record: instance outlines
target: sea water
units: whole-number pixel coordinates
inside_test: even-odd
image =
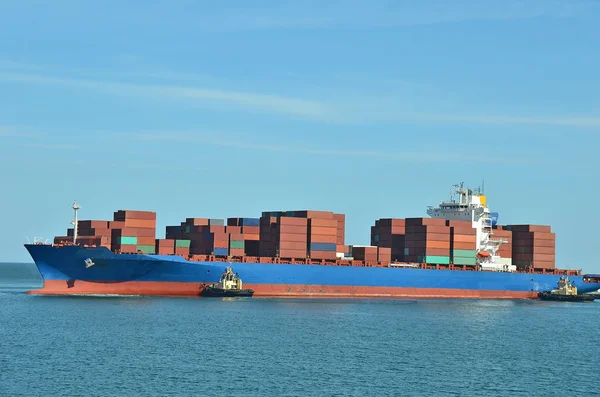
[[[473,300],[334,300],[310,299],[111,297],[56,297],[28,295],[24,291],[41,286],[41,278],[32,264],[0,264],[0,396],[425,396],[507,396],[600,395],[600,303],[566,303],[531,301]]]

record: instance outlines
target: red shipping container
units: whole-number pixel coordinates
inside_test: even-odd
[[[229,251],[229,255],[232,256],[244,256],[245,254],[245,252],[243,248],[231,248]]]
[[[229,240],[232,241],[243,241],[244,239],[244,235],[240,233],[229,233]]]
[[[343,253],[348,253],[349,251],[349,247],[342,244],[337,244],[336,247],[336,252]]]
[[[311,235],[310,238],[310,242],[313,243],[325,243],[336,244],[337,238],[336,236],[332,235]]]
[[[281,234],[300,234],[307,235],[308,230],[306,226],[285,225],[280,225],[278,229]]]
[[[475,250],[477,249],[477,245],[475,241],[471,242],[455,242],[451,243],[451,248],[454,250]]]
[[[156,254],[161,255],[172,255],[175,253],[174,248],[175,247],[171,247],[159,246],[160,247],[156,247]]]
[[[278,234],[276,241],[300,242],[307,243],[308,241],[307,236],[304,234],[280,234],[279,236]]]
[[[325,251],[313,251],[315,250],[311,251],[309,255],[311,259],[323,259],[334,260],[337,258],[335,252]]]
[[[249,234],[254,235],[254,234],[258,235],[260,232],[260,227],[258,226],[242,226],[241,229],[241,233],[245,234]]]
[[[322,227],[311,227],[309,230],[309,234],[312,235],[327,235],[332,236],[337,239],[337,230],[336,228]]]
[[[121,210],[114,212],[114,221],[124,221],[128,219],[151,220],[156,220],[156,212],[150,211],[125,210],[124,210]]]
[[[190,255],[190,249],[186,247],[176,247],[175,249],[175,253],[176,255],[180,255],[186,257]]]
[[[260,235],[256,234],[244,234],[244,240],[247,241],[259,241],[260,239]]]
[[[112,246],[113,250],[116,250],[122,253],[137,253],[137,246],[135,245],[117,245],[113,244]]]
[[[138,228],[146,228],[155,229],[156,227],[156,220],[144,219],[127,219],[124,221],[125,227]]]
[[[280,242],[279,246],[281,250],[306,250],[308,245],[304,242],[291,242],[283,241],[281,242]]]
[[[137,237],[137,245],[155,245],[155,237]]]
[[[335,228],[337,233],[338,223],[339,222],[335,219],[309,219],[308,222],[308,226],[314,228],[314,227],[318,227]]]
[[[77,224],[79,229],[108,229],[109,227],[109,221],[103,220],[79,220]]]
[[[285,225],[302,226],[307,227],[308,223],[306,218],[285,217],[284,217],[280,217],[277,223],[281,225]]]
[[[186,218],[185,224],[191,226],[208,226],[209,224],[209,219],[207,218]]]
[[[295,215],[295,216],[303,218],[322,219],[333,219],[334,215],[333,212],[327,211],[305,210],[301,210],[303,211],[294,211]]]
[[[125,227],[125,222],[123,221],[109,221],[108,224],[109,228],[112,229],[121,229]]]
[[[156,245],[160,247],[174,247],[175,245],[175,241],[172,239],[156,239]]]
[[[307,251],[305,250],[280,250],[279,253],[279,257],[284,258],[292,258],[299,259],[306,258],[307,256]]]
[[[120,229],[112,229],[112,236],[121,237],[119,236],[124,236],[147,237],[155,237],[156,233],[155,229],[141,228],[124,228]]]
[[[229,233],[240,234],[242,233],[242,227],[240,226],[226,226],[225,228],[225,232]]]

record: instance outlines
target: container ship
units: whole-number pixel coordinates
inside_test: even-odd
[[[164,239],[156,237],[156,213],[151,211],[117,210],[111,220],[78,220],[79,205],[73,203],[74,219],[65,236],[56,236],[53,242],[37,242],[25,245],[43,278],[43,287],[27,293],[55,295],[90,294],[185,296],[201,296],[204,289],[218,281],[226,269],[231,269],[257,297],[368,298],[448,298],[537,299],[539,292],[552,290],[561,277],[568,276],[581,294],[600,290],[600,274],[582,274],[581,270],[560,269],[555,266],[555,234],[548,225],[498,225],[498,213],[490,212],[486,197],[480,189],[470,190],[461,184],[453,186],[449,199],[426,209],[427,218],[381,218],[371,225],[371,245],[345,245],[345,215],[327,211],[287,211],[263,212],[259,218],[188,218],[178,225],[166,227]]]

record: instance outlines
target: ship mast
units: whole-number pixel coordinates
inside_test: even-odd
[[[78,211],[81,207],[74,201],[72,208],[74,211],[74,218],[75,219],[70,222],[74,226],[74,230],[73,243],[76,244],[76,241],[78,233]]]

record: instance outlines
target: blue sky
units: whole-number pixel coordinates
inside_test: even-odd
[[[29,261],[22,244],[35,236],[48,238],[64,233],[72,214],[70,206],[75,198],[82,206],[82,219],[108,219],[117,208],[157,210],[159,231],[188,217],[258,216],[262,210],[321,209],[347,213],[347,243],[368,244],[371,224],[379,217],[422,217],[427,207],[447,198],[450,186],[463,180],[472,187],[484,180],[490,206],[500,213],[500,223],[551,224],[557,235],[558,266],[600,272],[600,265],[592,251],[598,212],[579,209],[593,206],[598,190],[600,112],[599,81],[600,3],[593,1],[318,1],[193,2],[189,1],[46,1],[0,2],[0,158],[3,192],[0,196],[0,260]]]

